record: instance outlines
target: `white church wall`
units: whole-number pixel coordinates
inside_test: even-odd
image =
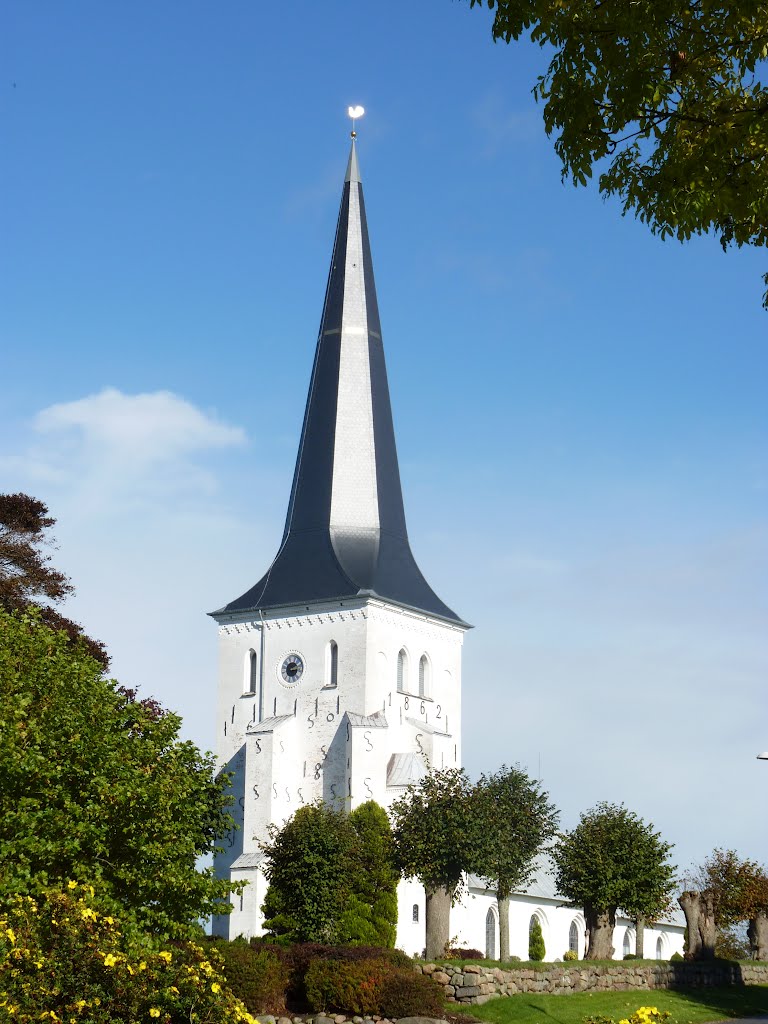
[[[234,870],[239,856],[256,852],[271,823],[280,826],[303,804],[318,800],[348,811],[373,798],[385,808],[430,766],[456,767],[462,758],[459,737],[462,628],[425,615],[367,598],[326,605],[273,611],[256,620],[243,618],[220,623],[220,680],[217,710],[219,763],[233,772],[234,814],[241,830],[229,837],[224,855],[217,858],[216,868],[222,875]],[[251,892],[230,920],[230,934],[258,934],[261,929],[260,902]],[[387,784],[392,755],[406,759],[413,776],[395,786]],[[282,667],[289,658],[301,658],[302,671],[296,680],[286,680]],[[398,653],[407,651],[407,671],[398,690]],[[403,940],[411,946],[415,935],[410,923]],[[412,915],[413,899],[406,912]],[[423,937],[415,944],[423,949]]]
[[[528,959],[529,928],[533,916],[538,917],[544,939],[546,961],[562,960],[574,938],[579,959],[583,958],[585,951],[585,928],[583,914],[578,908],[564,907],[560,902],[538,897],[518,894],[512,898],[509,915],[510,927],[510,954],[524,960]],[[495,894],[473,887],[452,910],[450,928],[452,944],[462,947],[478,949],[485,955],[489,951],[488,910],[495,910],[493,944],[498,957],[498,909]],[[684,923],[679,920],[646,927],[644,940],[645,958],[668,960],[676,952],[683,954]],[[618,916],[613,936],[614,959],[621,960],[625,951],[625,937],[629,935],[631,953],[635,953],[635,935],[633,923],[629,919]],[[575,925],[575,933],[570,932]]]
[[[415,880],[409,879],[400,881],[398,888],[398,920],[396,946],[410,956],[422,956],[425,948],[425,896],[423,887]]]

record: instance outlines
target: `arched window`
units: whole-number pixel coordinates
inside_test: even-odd
[[[421,656],[419,663],[419,696],[426,696],[428,692],[429,682],[429,663],[426,655],[425,654]]]
[[[497,960],[496,934],[497,932],[497,925],[496,914],[493,907],[488,910],[486,917],[486,959],[493,960]]]
[[[256,695],[258,688],[257,654],[252,648],[248,653],[246,663],[246,675],[244,691],[251,695]]]
[[[414,904],[412,908],[412,918],[413,922],[417,922],[418,924],[419,918],[419,908],[418,904]]]
[[[578,945],[579,929],[576,921],[573,921],[570,926],[569,931],[569,950],[578,953]]]
[[[656,944],[656,959],[660,960],[664,958],[663,953],[663,940],[661,936],[658,936]]]
[[[631,940],[630,929],[626,929],[624,934],[623,945],[623,955],[626,956],[632,952],[631,945]]]
[[[326,652],[326,686],[331,687],[336,687],[338,683],[338,646],[336,642],[331,639]]]
[[[397,665],[397,692],[406,692],[407,670],[407,656],[405,650],[402,648],[398,654]]]

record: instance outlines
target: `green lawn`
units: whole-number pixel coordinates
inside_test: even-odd
[[[482,1005],[466,1007],[466,1013],[492,1024],[583,1024],[584,1016],[603,1015],[620,1020],[644,1005],[656,1006],[660,1011],[670,1011],[669,1024],[699,1024],[731,1018],[768,1015],[768,986],[750,985],[692,989],[676,991],[660,990],[651,991],[576,993],[565,995],[545,995],[525,994],[495,998]]]

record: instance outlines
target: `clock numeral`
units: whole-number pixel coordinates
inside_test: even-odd
[[[437,704],[437,708],[436,719],[440,719],[442,715],[442,710],[441,705]]]
[[[426,709],[424,701],[421,701],[420,706],[420,712],[423,716],[424,715],[426,711]]]
[[[407,710],[409,709],[409,697],[405,695],[404,702],[404,709]]]

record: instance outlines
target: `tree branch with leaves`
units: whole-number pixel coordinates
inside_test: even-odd
[[[768,7],[759,0],[736,0],[720,5],[697,0],[633,0],[629,3],[606,3],[601,0],[470,0],[471,5],[494,10],[492,38],[509,42],[529,34],[532,41],[553,52],[547,70],[534,84],[533,95],[544,103],[544,124],[562,164],[563,177],[583,186],[598,168],[601,194],[620,198],[624,214],[631,211],[656,234],[684,241],[699,233],[716,232],[725,251],[731,245],[768,246],[768,91],[758,78],[768,59]],[[768,310],[768,288],[762,302]]]

